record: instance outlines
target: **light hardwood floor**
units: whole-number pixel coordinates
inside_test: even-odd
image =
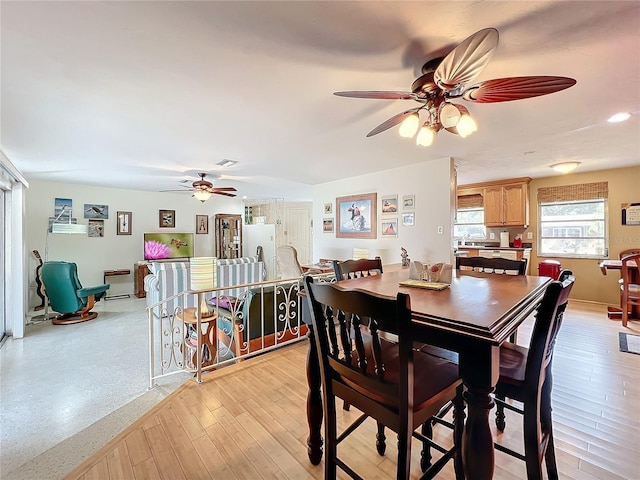
[[[67,479],[261,479],[323,479],[322,464],[312,467],[306,455],[307,428],[305,406],[307,388],[305,372],[307,345],[303,342],[203,376],[204,383],[187,382],[68,475]],[[571,301],[555,349],[553,402],[556,451],[561,479],[640,479],[640,356],[618,351],[618,331],[640,334],[640,322],[632,322],[626,330],[617,322],[607,319],[604,306]],[[354,469],[366,478],[395,478],[395,443],[389,434],[387,453],[383,458],[375,452],[375,424],[367,422],[341,445],[343,455],[352,462]],[[495,479],[521,479],[526,477],[523,463],[496,451]],[[519,417],[507,414],[507,428],[499,440],[513,447],[521,444],[521,425]],[[528,341],[531,320],[519,330],[519,344]],[[414,444],[412,470],[418,479],[419,446]],[[453,469],[450,462],[438,478],[454,479]],[[342,423],[358,414],[353,407],[349,413],[339,409]],[[446,439],[450,433],[445,429],[436,434]],[[348,478],[340,470],[337,478]]]

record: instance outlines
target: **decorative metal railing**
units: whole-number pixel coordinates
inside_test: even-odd
[[[303,287],[302,277],[298,277],[232,286],[245,292],[239,297],[228,296],[229,286],[220,287],[207,291],[186,291],[147,307],[149,327],[149,388],[153,388],[158,379],[182,372],[190,372],[199,383],[203,372],[219,368],[306,338],[307,328],[305,321],[310,321],[305,297],[299,295]],[[317,281],[335,281],[334,274],[313,275]],[[209,310],[210,316],[206,316],[205,308]]]

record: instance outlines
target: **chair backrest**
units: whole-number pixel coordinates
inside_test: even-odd
[[[621,259],[629,255],[633,255],[640,254],[640,248],[630,248],[632,249],[627,249],[620,252],[619,255],[619,259]]]
[[[500,258],[470,257],[456,257],[456,269],[461,269],[461,267],[467,267],[462,269],[478,271],[481,272],[517,275],[525,275],[527,264],[527,259],[515,260]]]
[[[556,338],[562,323],[563,315],[568,302],[568,298],[575,281],[573,274],[568,270],[563,270],[558,279],[547,286],[542,301],[537,310],[535,322],[530,341],[525,373],[524,387],[530,395],[536,395],[543,384],[546,375],[550,373],[549,369],[551,364]]]
[[[334,260],[333,263],[336,280],[349,279],[379,274],[383,273],[381,258],[376,256],[374,259],[368,259],[348,260],[342,261]]]
[[[313,277],[307,275],[305,279],[306,289],[320,362],[320,368],[324,388],[329,389],[327,394],[331,396],[334,382],[338,382],[346,389],[383,404],[404,406],[413,404],[413,389],[408,386],[413,384],[413,354],[410,330],[410,299],[408,294],[398,293],[396,298],[384,297],[361,291],[342,291],[332,283],[314,283]],[[380,331],[398,335],[399,366],[397,371],[386,372],[384,356],[388,349],[381,348]],[[360,327],[361,321],[366,322],[371,334],[370,343],[365,347]],[[336,332],[335,319],[339,324],[339,337]]]
[[[629,285],[631,285],[633,281],[634,275],[634,271],[636,268],[640,268],[640,251],[637,253],[629,254],[621,258],[622,264],[621,272],[622,284],[622,289],[629,289]],[[630,265],[631,263],[635,263],[635,265]]]
[[[41,273],[42,279],[52,310],[61,313],[73,313],[83,308],[87,300],[79,297],[76,292],[82,287],[77,274],[77,266],[75,263],[62,261],[49,261],[42,264]]]
[[[297,257],[297,252],[295,248],[289,245],[284,245],[277,248],[276,253],[276,257],[282,278],[292,278],[301,276],[303,272]]]

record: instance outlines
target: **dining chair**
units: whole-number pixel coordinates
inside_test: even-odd
[[[640,269],[640,251],[622,257],[621,280],[621,297],[622,319],[622,326],[626,328],[629,318],[629,312],[636,306],[640,306],[640,283],[638,269]],[[636,265],[629,265],[633,262]]]
[[[553,281],[547,286],[542,300],[536,311],[536,316],[531,338],[528,348],[507,342],[500,346],[500,375],[495,391],[496,413],[496,426],[501,433],[506,427],[505,408],[523,415],[524,455],[496,442],[494,446],[496,450],[506,453],[525,462],[528,480],[542,480],[542,461],[546,464],[547,475],[550,480],[558,479],[553,436],[551,399],[552,381],[552,359],[556,339],[575,279],[571,271],[563,270],[557,282]],[[507,403],[507,398],[521,403],[522,407]]]
[[[412,436],[421,441],[423,446],[421,466],[424,470],[424,478],[433,478],[449,460],[453,459],[457,479],[464,478],[461,454],[461,444],[464,414],[463,389],[456,364],[413,349],[410,296],[399,292],[396,297],[383,297],[363,291],[344,291],[332,283],[314,283],[314,278],[309,276],[304,278],[313,327],[311,341],[315,342],[322,381],[325,443],[325,479],[336,479],[338,467],[352,478],[361,478],[338,454],[338,445],[369,417],[398,433],[397,479],[410,478],[411,448]],[[435,444],[431,438],[416,431],[417,427],[430,423],[432,417],[450,402],[454,403],[453,424],[453,446],[448,449]],[[363,413],[339,434],[337,425],[336,398],[342,398]],[[370,341],[364,343],[359,326],[365,318],[372,336]],[[431,446],[443,454],[436,462],[431,463]],[[397,336],[398,342],[390,342],[382,336],[383,331]],[[383,455],[385,450],[377,443],[378,454]],[[351,450],[349,455],[356,455],[356,450]]]
[[[527,264],[527,259],[518,260],[514,260],[502,258],[489,258],[474,256],[476,257],[456,257],[456,269],[471,270],[488,273],[519,275],[525,275]]]
[[[376,257],[373,259],[363,259],[353,260],[351,259],[343,261],[334,260],[333,263],[336,280],[342,280],[374,275],[383,273],[382,262],[380,257]]]

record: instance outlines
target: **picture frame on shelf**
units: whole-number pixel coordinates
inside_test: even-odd
[[[336,225],[335,230],[337,238],[350,238],[373,239],[377,238],[377,193],[367,193],[336,198]]]
[[[117,214],[117,228],[116,235],[132,235],[132,212],[118,211]]]
[[[414,211],[409,213],[403,213],[402,216],[402,225],[405,226],[414,226],[415,224],[415,215]]]
[[[208,234],[209,232],[209,219],[208,215],[196,215],[196,234]]]
[[[322,229],[323,233],[334,233],[334,219],[332,218],[323,218],[323,222]]]
[[[159,210],[159,228],[175,228],[175,210]]]
[[[398,217],[394,217],[392,218],[383,218],[381,221],[381,231],[382,237],[387,238],[396,238],[398,234]]]
[[[411,194],[412,195],[404,195],[402,198],[403,202],[402,204],[403,206],[403,210],[414,210],[415,208],[415,195]]]
[[[383,195],[381,198],[381,211],[383,215],[387,215],[391,214],[393,215],[397,214],[398,210],[398,194],[392,195]]]

